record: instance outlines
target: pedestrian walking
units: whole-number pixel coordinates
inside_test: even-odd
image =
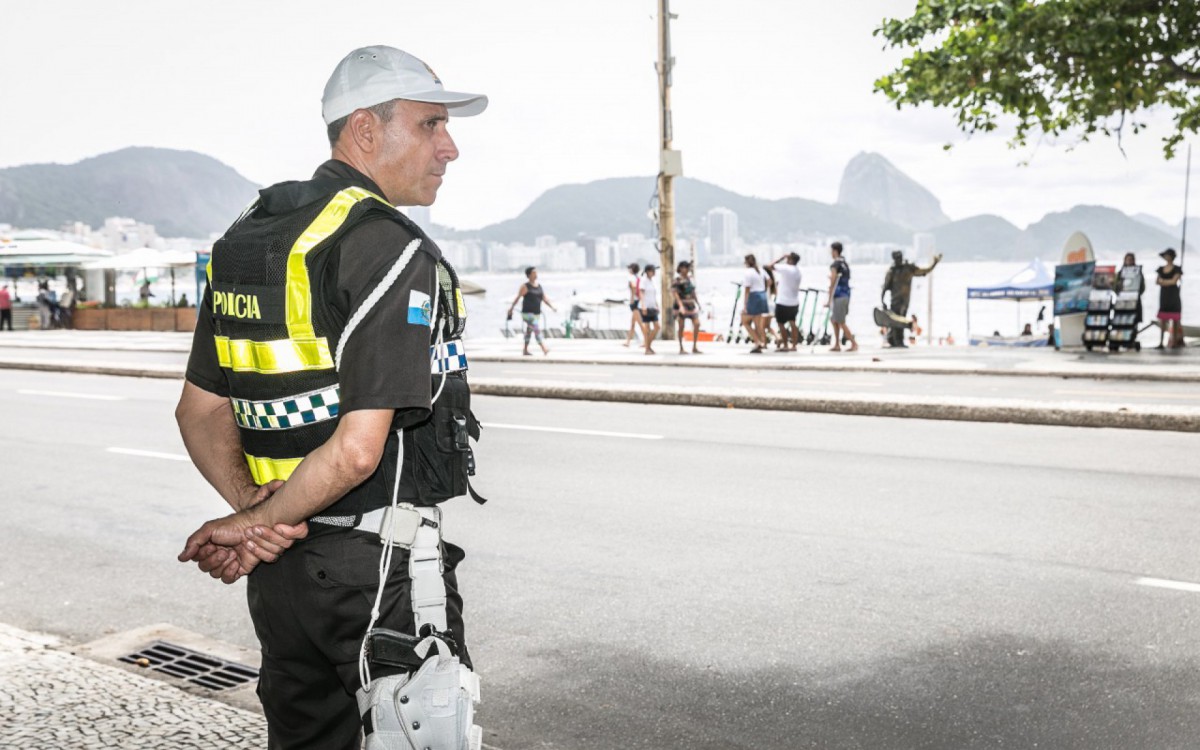
[[[638,263],[632,263],[627,266],[629,273],[627,280],[627,286],[629,294],[629,305],[631,316],[629,330],[623,346],[629,347],[635,336],[635,331],[640,329],[642,322],[639,311],[640,301],[640,286],[641,280],[639,275],[640,267]]]
[[[680,354],[685,354],[684,339],[685,324],[688,320],[692,323],[692,352],[696,354],[702,353],[698,348],[700,329],[700,308],[696,295],[696,289],[692,277],[692,264],[688,261],[682,261],[677,264],[677,275],[672,285],[672,291],[674,298],[674,308],[678,327],[677,336]]]
[[[77,294],[74,288],[74,280],[69,278],[67,288],[61,297],[57,302],[58,306],[58,313],[59,327],[67,329],[73,328],[73,318],[77,303]]]
[[[1168,348],[1181,348],[1184,344],[1181,323],[1182,304],[1181,300],[1180,285],[1183,272],[1181,268],[1175,265],[1176,252],[1171,247],[1158,254],[1165,260],[1165,264],[1157,269],[1156,283],[1160,288],[1160,299],[1157,317],[1162,332],[1158,349]]]
[[[13,331],[12,318],[12,301],[9,289],[9,285],[5,284],[0,290],[0,331],[2,331],[6,324],[9,331]]]
[[[38,312],[39,329],[44,330],[49,330],[52,326],[53,314],[53,309],[51,303],[51,292],[48,280],[42,280],[38,282],[37,291],[35,302]]]
[[[647,264],[643,270],[644,280],[639,287],[639,312],[642,322],[641,326],[644,339],[644,353],[648,355],[657,353],[652,349],[652,344],[661,329],[657,282],[655,282],[656,268],[653,264]]]
[[[747,254],[744,258],[745,271],[743,281],[743,287],[745,291],[742,314],[742,324],[749,335],[754,346],[749,353],[762,353],[766,346],[765,333],[765,321],[769,313],[766,279],[765,274],[761,271],[753,254]]]
[[[377,46],[354,50],[336,66],[321,103],[332,155],[309,180],[273,185],[215,242],[176,418],[187,450],[199,471],[236,512],[206,523],[190,536],[179,558],[228,583],[247,575],[249,610],[263,651],[257,689],[268,725],[267,747],[280,750],[317,747],[346,750],[387,746],[402,729],[417,747],[463,747],[481,736],[471,721],[479,684],[471,672],[455,570],[465,553],[442,538],[442,500],[469,492],[470,436],[479,437],[469,400],[457,278],[431,239],[395,207],[433,204],[449,163],[460,155],[447,129],[448,117],[479,114],[488,104],[484,96],[447,91],[425,62],[394,48]],[[398,704],[409,704],[402,724]]]
[[[155,297],[155,296],[151,290],[149,279],[144,277],[142,283],[139,288],[139,302],[142,307],[148,307],[150,303],[150,298]]]
[[[532,356],[529,347],[531,336],[536,340],[544,355],[548,355],[549,351],[544,342],[540,324],[542,313],[541,307],[543,302],[553,310],[557,311],[538,282],[538,274],[535,267],[529,267],[525,269],[527,281],[521,286],[508,311],[507,317],[511,320],[513,312],[518,301],[522,303],[521,317],[524,324],[524,336],[523,355]]]
[[[800,332],[797,320],[800,304],[801,273],[798,264],[800,257],[796,252],[790,252],[763,267],[774,274],[776,290],[775,318],[779,327],[781,346],[780,351],[796,351],[800,340]]]
[[[858,347],[855,337],[846,323],[848,314],[851,294],[850,279],[851,273],[849,265],[843,256],[843,246],[841,242],[832,242],[831,247],[830,285],[825,306],[829,308],[834,331],[833,345],[830,351],[841,351],[843,338],[851,343],[850,352],[857,351]]]

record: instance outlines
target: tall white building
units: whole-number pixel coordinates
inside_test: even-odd
[[[736,213],[724,207],[718,207],[710,210],[707,215],[709,233],[708,238],[708,246],[711,256],[730,256],[736,253],[735,245],[738,238],[738,218]]]
[[[415,206],[408,206],[403,209],[408,217],[422,229],[427,233],[430,233],[432,228],[431,213],[429,206]]]

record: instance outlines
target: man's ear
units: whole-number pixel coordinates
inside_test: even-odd
[[[364,109],[354,110],[350,116],[345,129],[353,140],[358,150],[369,154],[378,148],[381,131],[381,122],[376,114]]]

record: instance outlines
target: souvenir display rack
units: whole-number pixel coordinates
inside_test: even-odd
[[[1118,293],[1113,303],[1108,340],[1109,349],[1114,352],[1123,347],[1137,351],[1141,350],[1141,344],[1137,340],[1138,329],[1136,315],[1139,294],[1135,291]]]
[[[1089,294],[1086,313],[1084,320],[1083,344],[1088,351],[1097,346],[1103,347],[1109,345],[1113,303],[1113,293],[1107,289],[1093,289]]]

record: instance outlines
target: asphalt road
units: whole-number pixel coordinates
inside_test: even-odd
[[[1199,435],[479,397],[475,409],[487,426],[479,451],[478,488],[493,499],[486,507],[459,500],[448,507],[447,537],[469,550],[460,571],[473,654],[483,676],[485,741],[492,748],[1194,748],[1200,733],[1200,584],[1195,527]],[[242,586],[224,587],[173,561],[188,532],[223,509],[182,455],[170,412],[180,384],[169,381],[0,370],[0,485],[6,524],[0,556],[0,621],[81,641],[158,621],[253,646]]]

